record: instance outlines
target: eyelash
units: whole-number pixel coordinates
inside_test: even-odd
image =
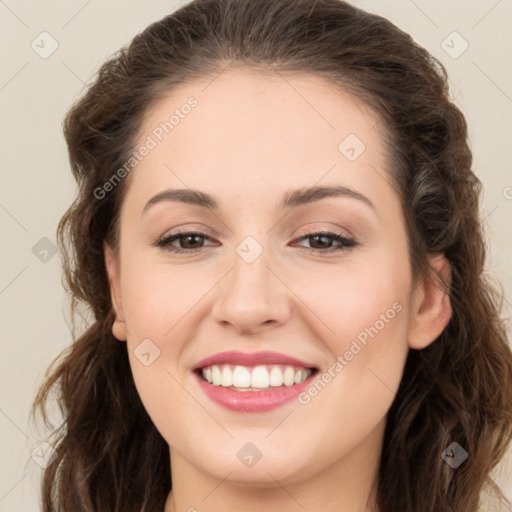
[[[315,253],[321,255],[341,251],[345,251],[358,245],[356,241],[334,232],[328,231],[311,231],[294,240],[295,241],[316,236],[326,236],[341,244],[339,247],[323,249],[309,248],[302,248],[307,250],[311,253]],[[177,254],[191,254],[199,252],[203,248],[195,249],[183,249],[170,246],[171,242],[172,242],[186,236],[197,235],[205,239],[212,240],[209,236],[199,231],[182,231],[162,238],[152,245],[157,247],[164,248],[170,252]]]

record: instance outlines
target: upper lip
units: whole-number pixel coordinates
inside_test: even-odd
[[[191,370],[195,370],[209,366],[221,364],[231,364],[245,366],[255,366],[269,364],[279,364],[307,368],[315,368],[314,365],[296,358],[275,352],[267,351],[263,351],[251,353],[246,353],[238,351],[225,351],[208,357],[198,362]]]

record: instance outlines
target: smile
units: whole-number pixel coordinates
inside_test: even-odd
[[[300,367],[298,368],[287,365],[262,365],[251,367],[236,365],[225,364],[221,365],[214,365],[202,368],[202,376],[207,382],[216,386],[226,387],[238,391],[258,391],[272,387],[290,386],[304,382],[312,373],[312,369]]]
[[[261,412],[270,410],[285,404],[294,398],[309,386],[318,369],[301,360],[273,352],[245,353],[234,351],[229,351],[206,358],[194,367],[193,371],[202,390],[212,401],[226,409],[239,412]]]

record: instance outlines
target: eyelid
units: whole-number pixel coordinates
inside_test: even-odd
[[[298,237],[304,237],[310,235],[314,235],[320,233],[329,233],[333,234],[349,239],[355,239],[354,235],[347,229],[343,229],[336,225],[333,227],[327,227],[323,226],[317,226],[305,228]]]
[[[197,226],[193,226],[188,225],[183,225],[173,228],[158,238],[162,239],[181,234],[186,234],[195,233],[207,237],[211,239],[218,239],[218,235],[215,235],[213,231],[202,225]]]

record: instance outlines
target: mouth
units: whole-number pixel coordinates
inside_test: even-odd
[[[286,387],[290,387],[304,382],[312,375],[318,372],[318,368],[276,364],[251,366],[227,364],[215,364],[196,369],[195,372],[202,380],[214,386],[218,386],[235,391],[244,392],[255,392],[272,389]]]
[[[298,359],[272,352],[261,352],[251,354],[231,351],[215,355],[205,359],[192,368],[200,387],[209,399],[226,409],[238,412],[261,412],[270,410],[285,404],[297,396],[310,385],[315,375],[319,372],[318,368]]]

